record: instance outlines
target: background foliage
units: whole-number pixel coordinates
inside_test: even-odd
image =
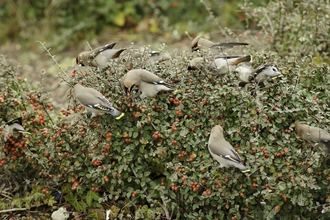
[[[81,82],[100,91],[125,113],[125,117],[118,121],[107,115],[89,119],[73,97],[72,91],[67,91],[68,103],[61,111],[56,111],[43,87],[34,85],[18,76],[19,68],[11,65],[2,57],[0,63],[1,88],[0,92],[1,122],[23,115],[24,127],[31,135],[15,136],[1,146],[0,162],[4,183],[10,182],[14,189],[0,204],[1,209],[8,209],[12,206],[30,209],[44,204],[51,206],[64,203],[73,210],[80,211],[91,217],[103,219],[90,209],[104,206],[111,209],[111,218],[164,219],[323,219],[329,218],[329,156],[318,148],[299,139],[293,131],[293,124],[300,119],[312,125],[327,128],[329,121],[329,82],[327,74],[330,70],[327,49],[330,41],[321,44],[321,39],[328,34],[324,17],[312,16],[313,7],[303,1],[295,2],[292,9],[284,1],[275,1],[263,7],[251,7],[247,3],[243,8],[249,25],[259,25],[261,35],[252,35],[250,39],[253,46],[244,49],[245,53],[254,55],[253,67],[270,62],[276,64],[284,75],[280,78],[266,83],[266,89],[255,87],[256,95],[238,88],[238,78],[234,72],[221,78],[206,71],[186,71],[190,58],[201,56],[188,50],[178,52],[165,44],[158,49],[170,53],[173,58],[161,63],[151,63],[147,54],[150,48],[146,47],[140,58],[133,58],[133,52],[142,53],[133,48],[118,59],[111,62],[110,68],[97,73],[89,68],[75,67],[72,73],[60,72],[58,76],[69,85]],[[139,92],[131,98],[125,96],[119,85],[119,79],[130,68],[145,68],[155,73],[181,90],[178,95],[166,94],[143,100],[138,99]],[[209,155],[207,145],[210,129],[217,124],[223,125],[226,138],[241,155],[245,165],[251,168],[251,174],[243,174],[232,168],[217,169],[218,164]],[[48,5],[50,14],[36,12],[45,7],[42,3],[34,2],[35,8],[24,7],[25,1],[18,1],[23,11],[28,11],[27,15],[36,20],[41,16],[54,16],[54,19],[45,19],[60,30],[76,20],[83,22],[86,17],[79,14],[80,10],[92,10],[80,5],[67,4],[61,19],[56,13],[62,12],[49,9],[64,7],[63,2],[53,2]],[[128,14],[136,22],[145,15],[135,13],[143,1],[133,1],[127,5],[115,4],[125,9],[125,26]],[[119,18],[101,17],[111,10],[116,10],[98,0],[94,5],[98,10],[97,20],[107,20],[110,24]],[[173,2],[161,1],[157,2],[149,1],[154,10],[144,9],[146,14],[160,13],[173,6]],[[302,13],[319,20],[316,26],[301,26]],[[307,38],[303,47],[297,39],[305,36],[306,30],[315,33],[319,33]],[[284,11],[287,16],[278,22],[275,18]],[[95,22],[90,22],[90,26],[82,25],[96,32]],[[10,12],[10,1],[6,1],[5,14]],[[82,19],[68,19],[67,16],[78,16]],[[204,57],[213,57],[209,52],[203,52]],[[262,42],[263,46],[259,51],[257,41]],[[278,32],[269,32],[269,26]],[[299,25],[304,31],[296,31]],[[61,197],[53,196],[60,191]],[[276,5],[282,10],[273,10]],[[292,27],[282,31],[281,27]],[[179,2],[176,8],[183,7]],[[319,10],[325,10],[328,4]],[[234,37],[238,36],[227,30]],[[319,1],[311,1],[316,5]],[[118,9],[117,14],[123,11]]]
[[[45,1],[5,0],[0,5],[0,19],[2,20],[0,27],[3,30],[0,35],[0,40],[4,42],[15,39],[20,41],[24,46],[29,47],[34,43],[30,39],[45,41],[54,45],[54,50],[60,51],[69,46],[75,46],[82,40],[90,40],[96,38],[103,30],[110,29],[112,33],[121,30],[126,30],[131,34],[136,31],[152,34],[169,36],[176,39],[181,39],[184,35],[185,31],[191,32],[202,31],[210,32],[210,30],[217,31],[212,24],[215,17],[222,16],[216,22],[223,27],[225,26],[237,29],[243,29],[245,24],[243,13],[239,11],[239,1],[211,1],[205,0],[192,3],[162,0],[158,1],[150,0],[134,0],[128,1],[104,0],[84,0],[77,2],[61,0],[59,1]],[[210,8],[209,11],[205,10],[206,7]],[[253,1],[260,5],[259,1]],[[212,12],[213,16],[208,13]]]

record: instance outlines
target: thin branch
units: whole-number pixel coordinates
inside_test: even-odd
[[[52,55],[50,52],[51,48],[47,49],[45,45],[46,44],[40,41],[36,41],[41,44],[43,48],[47,51],[47,55],[49,55],[53,60],[63,74],[68,78],[69,78],[67,74],[57,61],[55,58],[55,55]],[[72,85],[69,82],[58,74],[59,79],[60,78],[69,85]]]
[[[14,212],[19,211],[24,211],[28,209],[26,208],[12,208],[14,209],[0,210],[0,213]]]
[[[131,169],[135,177],[138,178],[138,177],[133,167],[134,166],[130,166]]]
[[[6,194],[6,191],[0,191],[0,195],[9,199],[12,199],[12,197]]]
[[[150,123],[155,130],[157,130],[156,126],[152,123],[154,122],[152,122]]]
[[[163,203],[163,204],[158,201],[157,202],[161,207],[164,211],[166,216],[166,219],[171,219],[168,209],[166,207],[166,202],[164,196],[162,192],[160,192],[160,196]]]
[[[207,5],[206,4],[204,1],[205,0],[200,0],[200,1],[204,6],[205,8],[208,12],[211,17],[215,22],[218,27],[218,28],[224,36],[228,37],[227,33],[225,31],[221,26],[219,22],[216,18],[210,7]]]

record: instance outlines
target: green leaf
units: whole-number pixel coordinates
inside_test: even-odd
[[[122,27],[125,23],[125,16],[126,16],[124,12],[120,12],[122,13],[118,13],[115,17],[113,21],[114,24],[120,27]]]

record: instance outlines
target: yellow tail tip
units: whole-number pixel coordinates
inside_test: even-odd
[[[116,116],[116,120],[118,120],[122,118],[125,114],[123,113],[121,113],[121,115],[117,117]]]
[[[173,93],[175,95],[180,92],[182,91],[178,90],[174,90]]]
[[[250,169],[245,169],[247,170],[243,170],[240,172],[245,173],[250,172]]]

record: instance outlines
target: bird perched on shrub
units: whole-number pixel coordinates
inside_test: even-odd
[[[208,147],[209,151],[213,158],[219,162],[220,163],[220,167],[224,167],[235,166],[235,167],[240,169],[242,173],[248,172],[251,170],[242,164],[240,156],[238,154],[229,142],[225,140],[225,139],[223,135],[223,128],[219,125],[217,125],[212,128],[208,143]]]
[[[169,60],[171,58],[169,54],[162,54],[162,52],[158,51],[152,51],[148,54],[150,58],[150,59],[152,62],[153,63],[158,63],[162,62],[166,60]]]
[[[172,89],[167,86],[168,84],[164,82],[161,78],[156,75],[155,74],[143,69],[135,69],[128,72],[122,77],[121,82],[122,87],[126,93],[127,94],[131,92],[135,85],[142,93],[140,97],[145,98],[146,96],[151,97],[152,97],[156,96],[158,92],[177,92],[177,90]]]
[[[191,46],[192,51],[196,51],[206,49],[212,49],[227,48],[231,48],[234,46],[250,45],[247,43],[235,42],[231,42],[215,43],[204,38],[203,39],[200,35],[193,39]]]
[[[323,144],[327,148],[327,152],[330,153],[330,133],[320,128],[307,125],[305,122],[297,122],[295,125],[295,130],[298,135],[304,140],[311,142]]]
[[[171,58],[170,54],[168,52],[154,51],[150,51],[146,53],[145,49],[144,47],[144,51],[139,51],[135,50],[135,51],[130,50],[130,54],[135,60],[137,59],[141,59],[142,62],[146,62],[148,64],[158,64],[167,60],[170,60]],[[143,57],[145,56],[143,55],[147,55],[147,59]]]
[[[76,59],[76,63],[81,65],[82,66],[89,66],[103,68],[107,67],[107,64],[111,58],[112,59],[119,57],[122,52],[127,49],[113,49],[114,45],[115,46],[116,42],[113,43],[105,45],[94,49],[90,51],[84,51],[80,53]]]
[[[10,134],[12,135],[16,133],[14,132],[29,134],[31,134],[25,130],[22,125],[22,117],[18,117],[20,118],[17,118],[8,122],[2,126],[3,130],[2,132],[4,137],[5,142],[7,140],[7,136]]]
[[[92,112],[92,114],[99,113],[106,113],[110,114],[116,118],[118,120],[124,116],[124,113],[121,112],[112,106],[112,104],[98,91],[92,88],[88,88],[83,86],[80,84],[76,84],[74,87],[74,91],[75,95],[78,100],[88,111]]]
[[[225,74],[235,69],[235,66],[243,62],[250,62],[251,60],[251,56],[249,55],[247,56],[218,56],[213,59],[215,60],[208,61],[208,63],[207,64],[206,58],[200,57],[195,58],[190,61],[188,68],[188,70],[193,70],[200,69],[206,64],[208,69],[213,69],[217,71],[217,72],[221,74]]]
[[[240,86],[243,87],[247,84],[252,82],[256,82],[258,84],[262,86],[264,86],[263,82],[269,79],[273,79],[281,74],[275,66],[271,64],[266,64],[259,67],[252,71],[252,69],[247,67],[248,68],[240,68],[242,69],[237,68],[236,70],[238,73],[239,78],[241,81]],[[248,71],[251,70],[252,72]]]

